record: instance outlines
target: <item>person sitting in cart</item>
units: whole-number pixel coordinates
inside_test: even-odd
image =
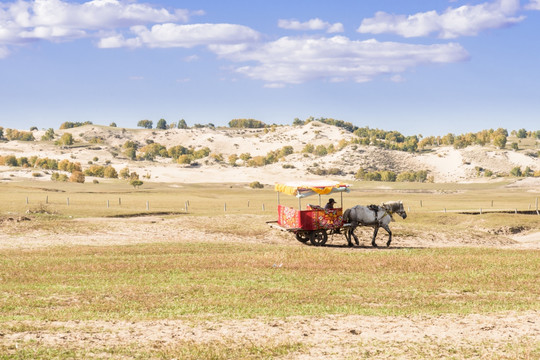
[[[325,206],[325,210],[334,209],[334,204],[336,203],[334,199],[332,198],[330,198],[328,202]]]

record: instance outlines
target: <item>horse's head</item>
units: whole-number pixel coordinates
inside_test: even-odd
[[[402,201],[392,201],[394,202],[389,202],[383,203],[383,208],[384,206],[385,210],[392,214],[395,213],[397,214],[404,219],[406,219],[407,215],[406,210],[405,212],[404,207]]]

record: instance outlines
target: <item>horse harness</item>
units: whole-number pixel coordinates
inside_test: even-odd
[[[387,209],[384,205],[382,206],[378,206],[374,204],[371,204],[366,207],[375,213],[375,218],[377,222],[379,222],[387,215],[389,215],[393,222],[393,215],[392,217],[393,211]],[[384,213],[379,220],[378,216],[378,211],[382,209],[384,212]]]

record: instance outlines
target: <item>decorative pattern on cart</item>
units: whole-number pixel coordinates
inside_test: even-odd
[[[280,220],[280,225],[285,227],[288,228],[296,228],[300,227],[299,220],[299,213],[300,212],[295,209],[290,207],[280,206],[280,212],[279,216]]]
[[[317,215],[318,227],[320,229],[329,229],[340,228],[343,224],[342,209],[330,209],[328,210],[317,211]]]

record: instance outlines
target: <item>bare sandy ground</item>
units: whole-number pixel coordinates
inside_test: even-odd
[[[540,311],[530,311],[522,313],[502,313],[478,315],[408,316],[395,317],[353,316],[295,317],[275,319],[261,318],[242,320],[206,320],[196,321],[172,320],[131,322],[127,321],[69,321],[65,322],[11,321],[0,323],[0,344],[17,352],[17,346],[31,346],[35,344],[42,346],[73,348],[104,348],[132,344],[139,349],[181,346],[185,343],[205,344],[214,342],[232,344],[285,344],[300,343],[304,345],[300,352],[287,355],[287,359],[349,359],[363,358],[386,359],[400,358],[405,359],[430,358],[430,353],[448,358],[455,358],[452,351],[467,354],[467,358],[531,358],[526,355],[540,346]],[[69,235],[34,228],[23,233],[7,231],[0,233],[0,249],[32,249],[55,246],[91,245],[95,246],[123,245],[152,242],[182,242],[265,243],[295,246],[306,246],[299,243],[289,234],[271,230],[242,235],[200,230],[200,222],[209,220],[199,217],[168,218],[154,216],[128,219],[83,219],[73,220],[78,232]],[[452,246],[485,246],[516,249],[540,249],[540,233],[517,234],[513,237],[496,236],[491,240],[422,237],[395,237],[393,248],[414,248]],[[346,247],[342,236],[330,238],[329,245],[340,251],[374,251],[367,247],[351,249]],[[262,216],[248,216],[245,221],[264,221]],[[369,238],[369,232],[361,232],[361,236]],[[13,328],[34,329],[14,331]]]
[[[75,348],[85,345],[107,347],[134,344],[138,347],[165,347],[186,342],[202,343],[221,342],[237,344],[272,344],[301,343],[307,345],[307,350],[286,357],[293,359],[396,358],[418,358],[417,348],[435,347],[437,352],[452,354],[451,349],[476,349],[478,355],[473,358],[497,358],[491,351],[496,350],[501,358],[527,358],[526,353],[516,357],[509,345],[534,349],[534,344],[540,342],[540,311],[530,311],[525,313],[511,313],[494,315],[383,317],[357,316],[295,317],[280,319],[260,319],[213,321],[205,321],[195,324],[180,320],[169,320],[144,322],[106,321],[72,322],[49,322],[45,331],[38,330],[5,334],[0,338],[0,342],[13,344],[34,342],[44,346]],[[38,322],[23,322],[15,325],[43,326]],[[7,327],[16,324],[8,322]]]

